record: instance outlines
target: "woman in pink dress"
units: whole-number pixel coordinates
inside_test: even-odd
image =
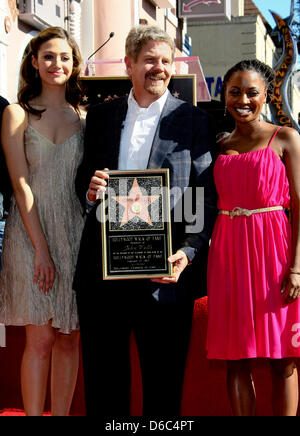
[[[220,152],[214,167],[214,176],[219,198],[218,203],[219,213],[213,233],[209,255],[208,272],[208,328],[207,343],[209,359],[227,360],[227,384],[233,415],[255,415],[255,390],[251,374],[251,359],[269,358],[273,388],[273,410],[275,415],[296,415],[298,404],[298,379],[296,362],[300,355],[300,173],[300,141],[298,131],[288,127],[279,127],[264,121],[260,116],[264,104],[270,102],[274,87],[274,71],[258,60],[240,62],[229,70],[224,79],[223,91],[227,109],[235,121],[235,130],[222,141]],[[288,209],[291,220],[286,218]]]

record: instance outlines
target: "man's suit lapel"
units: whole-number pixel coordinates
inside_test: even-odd
[[[124,98],[115,114],[114,115],[111,120],[111,134],[112,138],[109,150],[109,169],[118,169],[118,163],[120,147],[121,135],[128,108],[128,99]]]
[[[167,99],[163,109],[153,141],[147,168],[151,169],[160,168],[164,161],[166,155],[170,149],[176,145],[172,139],[168,139],[169,135],[164,134],[172,132],[174,117],[170,116],[180,105],[183,102],[179,101],[170,94]]]

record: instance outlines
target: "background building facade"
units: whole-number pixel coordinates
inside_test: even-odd
[[[131,27],[136,24],[156,24],[167,31],[176,41],[176,57],[180,59],[189,57],[200,59],[199,76],[203,75],[205,97],[202,101],[209,100],[206,95],[209,91],[212,102],[219,101],[224,72],[235,63],[246,58],[257,58],[271,66],[275,65],[281,55],[280,46],[272,34],[270,26],[255,5],[252,0],[212,0],[208,1],[174,0],[0,0],[0,93],[11,102],[16,101],[19,80],[18,75],[24,52],[29,42],[41,29],[51,25],[59,25],[70,31],[80,46],[84,61],[90,60],[94,66],[94,75],[126,75],[123,60],[125,53],[124,47],[126,35]],[[296,71],[289,87],[288,98],[294,117],[298,119],[300,111],[299,75]],[[114,36],[100,50],[93,54],[109,37],[114,32]],[[270,120],[270,113],[266,107],[264,116]],[[176,69],[175,73],[184,73],[192,71]]]
[[[10,102],[16,101],[17,92],[19,80],[18,75],[24,52],[30,40],[42,29],[48,26],[57,25],[65,28],[70,31],[79,44],[85,62],[93,52],[108,39],[109,34],[114,31],[114,36],[107,45],[93,56],[92,60],[98,61],[102,59],[111,60],[119,60],[124,58],[125,53],[124,46],[126,36],[130,28],[136,24],[157,24],[168,32],[176,40],[176,56],[186,56],[186,53],[182,50],[185,33],[183,26],[185,20],[178,20],[176,13],[176,0],[0,0],[0,94],[7,98]],[[124,66],[121,66],[123,73],[125,74]]]

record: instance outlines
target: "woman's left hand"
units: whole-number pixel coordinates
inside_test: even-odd
[[[296,299],[300,297],[300,275],[289,272],[286,277],[284,281],[283,280],[282,288],[281,292],[286,294],[285,299],[287,304],[295,301]]]
[[[168,262],[172,263],[173,265],[173,273],[172,277],[166,277],[154,279],[151,279],[151,281],[160,283],[165,284],[173,283],[177,283],[181,274],[187,265],[188,265],[189,261],[186,255],[182,250],[178,250],[176,253],[168,258]]]

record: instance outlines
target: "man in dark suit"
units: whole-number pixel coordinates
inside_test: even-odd
[[[79,169],[76,184],[77,192],[84,206],[88,203],[90,209],[83,234],[74,282],[77,298],[81,329],[87,415],[100,413],[106,416],[128,416],[130,412],[130,336],[134,332],[140,361],[143,387],[143,416],[179,416],[184,372],[189,343],[195,295],[205,280],[206,273],[193,275],[193,263],[202,254],[206,253],[216,213],[216,198],[212,179],[211,152],[214,145],[214,133],[211,121],[206,113],[192,105],[172,97],[167,89],[171,76],[175,48],[173,40],[157,27],[137,26],[129,32],[126,42],[126,67],[133,84],[133,88],[128,98],[121,98],[89,108],[86,123],[85,148],[82,165]],[[98,193],[105,190],[108,175],[103,169],[141,169],[170,168],[170,187],[181,195],[171,203],[173,256],[168,260],[176,266],[174,277],[154,280],[137,279],[104,281],[102,277],[101,226],[98,218]],[[175,220],[175,205],[184,204],[183,198],[186,188],[193,189],[204,186],[204,226],[202,230],[187,225],[185,212],[181,221]]]
[[[0,208],[3,212],[8,210],[9,203],[11,194],[12,193],[12,189],[5,161],[4,154],[2,149],[1,140],[0,141],[0,191],[3,197],[1,200]],[[10,103],[6,99],[0,96],[0,127],[2,123],[2,114],[5,108]],[[0,217],[2,214],[0,212]]]
[[[2,219],[4,215],[8,210],[10,199],[12,192],[12,188],[6,164],[1,142],[1,139],[0,140],[0,221],[0,272],[1,270],[1,264],[2,244],[2,240],[4,229],[4,222]],[[1,138],[1,133],[2,115],[5,108],[10,103],[6,99],[0,96],[0,138]]]

